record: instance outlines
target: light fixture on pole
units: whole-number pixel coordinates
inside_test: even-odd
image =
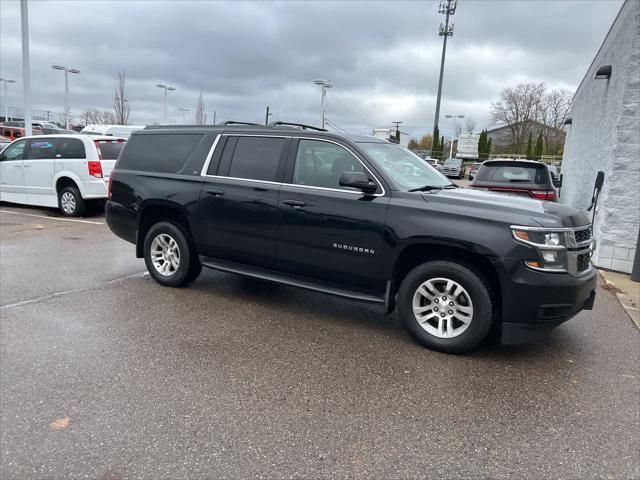
[[[333,87],[332,82],[329,80],[318,79],[313,81],[314,83],[321,86],[321,128],[324,129],[325,127],[325,109],[324,104],[326,93],[326,89]]]
[[[455,125],[456,121],[455,119],[461,118],[465,118],[465,115],[455,114],[449,114],[445,115],[446,118],[453,119],[452,121],[454,126],[454,134],[458,135],[457,134],[455,130]],[[450,154],[449,158],[452,158],[453,146],[453,139],[454,135],[452,135],[451,138],[450,150]]]
[[[71,68],[64,66],[56,65],[52,65],[52,68],[56,70],[61,70],[65,72],[65,94],[64,107],[65,123],[65,127],[68,131],[70,124],[69,120],[70,116],[70,111],[68,101],[68,92],[69,88],[68,83],[68,73],[77,74],[81,73],[79,70]]]
[[[455,0],[441,0],[438,13],[446,15],[445,24],[440,24],[439,36],[443,36],[443,46],[442,50],[440,71],[436,104],[436,108],[434,122],[434,133],[437,127],[438,129],[443,76],[446,51],[447,39],[448,37],[453,36],[454,26],[453,24],[449,25],[449,17],[455,13],[457,1]]]
[[[157,84],[156,86],[164,90],[164,99],[163,122],[166,123],[167,119],[167,91],[174,91],[176,87],[166,85],[164,84]]]
[[[9,83],[13,83],[17,82],[15,80],[0,78],[0,82],[4,82],[4,121],[8,121],[8,104],[7,85]]]
[[[189,109],[181,107],[178,108],[178,109],[182,114],[182,122],[184,125],[185,121],[185,113],[189,111]]]

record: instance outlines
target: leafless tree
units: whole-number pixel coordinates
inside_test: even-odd
[[[541,107],[539,121],[545,126],[542,130],[544,141],[548,151],[554,151],[559,148],[562,138],[559,133],[565,129],[564,123],[568,117],[571,105],[572,93],[564,89],[559,90],[553,90],[544,96]]]
[[[468,133],[474,133],[477,124],[476,120],[472,117],[471,118],[470,116],[465,118],[465,132]]]
[[[195,112],[195,119],[197,125],[202,125],[206,124],[207,116],[205,112],[205,106],[204,102],[203,93],[201,89],[197,100]]]
[[[463,127],[462,122],[461,124],[457,118],[455,119],[454,120],[454,124],[455,136],[457,139],[461,135],[463,131]]]
[[[109,111],[101,111],[96,109],[92,107],[86,107],[81,116],[81,117],[85,125],[92,124],[107,124],[111,125],[116,124],[116,116],[113,112]]]
[[[117,77],[115,93],[113,104],[115,112],[116,124],[122,125],[126,125],[128,122],[130,109],[128,101],[126,97],[125,83],[126,77],[124,69],[123,71],[117,73]]]
[[[419,143],[419,148],[423,150],[431,150],[433,137],[431,133],[427,133],[421,137],[418,143]]]
[[[528,83],[518,85],[514,88],[507,88],[501,91],[498,101],[491,104],[491,113],[494,121],[503,123],[510,129],[512,138],[512,146],[515,152],[520,152],[527,141],[528,135],[533,123],[539,120],[545,91],[545,87],[544,83]]]

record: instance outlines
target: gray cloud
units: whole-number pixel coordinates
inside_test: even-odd
[[[277,119],[317,123],[319,116],[319,91],[312,81],[317,77],[331,78],[335,86],[327,96],[327,117],[342,128],[368,134],[372,128],[389,125],[392,120],[404,120],[406,130],[415,136],[432,128],[441,44],[437,31],[442,18],[434,1],[361,2],[357,1],[289,2],[41,1],[29,2],[33,106],[38,110],[62,111],[64,76],[50,68],[51,64],[66,64],[82,71],[70,78],[70,101],[74,114],[89,106],[110,110],[117,70],[126,69],[132,122],[144,123],[162,120],[162,91],[154,86],[160,82],[176,85],[177,90],[169,94],[170,119],[181,120],[178,107],[187,107],[191,122],[197,94],[203,88],[210,121],[215,110],[219,119],[232,118],[262,122],[266,105],[270,105]],[[551,87],[576,88],[620,6],[621,1],[497,1],[461,0],[454,18],[455,35],[449,44],[442,107],[442,113],[463,113],[475,117],[479,128],[490,123],[489,106],[501,89],[521,81],[543,81]],[[19,1],[0,1],[0,75],[21,80],[21,55]],[[9,105],[20,106],[20,84],[12,86]]]

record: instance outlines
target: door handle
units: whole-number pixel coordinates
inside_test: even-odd
[[[224,195],[224,191],[223,190],[215,189],[206,189],[205,192],[209,195],[216,197],[216,196],[220,196]]]
[[[284,200],[283,203],[292,207],[297,208],[298,208],[306,206],[306,202],[302,201],[294,200]]]
[[[23,166],[20,164],[14,164],[14,168],[20,168]]]
[[[30,163],[25,163],[24,162],[23,167],[30,167],[33,165]]]

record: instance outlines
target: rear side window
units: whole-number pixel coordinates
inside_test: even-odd
[[[533,183],[541,185],[545,185],[549,183],[549,178],[547,170],[544,166],[540,167],[520,165],[491,165],[485,164],[478,170],[477,179],[478,181],[506,183]]]
[[[204,135],[198,134],[149,134],[147,135],[134,135],[128,140],[117,165],[119,169],[125,169],[166,173],[175,173],[181,170],[187,158]]]
[[[78,139],[64,138],[58,138],[58,144],[57,153],[56,157],[66,159],[86,159],[86,154],[84,145],[82,141]]]
[[[228,176],[233,177],[267,181],[276,181],[278,169],[283,148],[285,144],[285,139],[281,138],[255,137],[238,137],[236,147],[233,154],[229,171]]]
[[[26,159],[51,159],[55,158],[55,149],[56,139],[33,139],[30,143],[29,147],[27,152]]]
[[[97,141],[96,145],[100,150],[102,159],[107,160],[116,160],[119,154],[122,150],[125,144],[124,142],[112,141]]]

